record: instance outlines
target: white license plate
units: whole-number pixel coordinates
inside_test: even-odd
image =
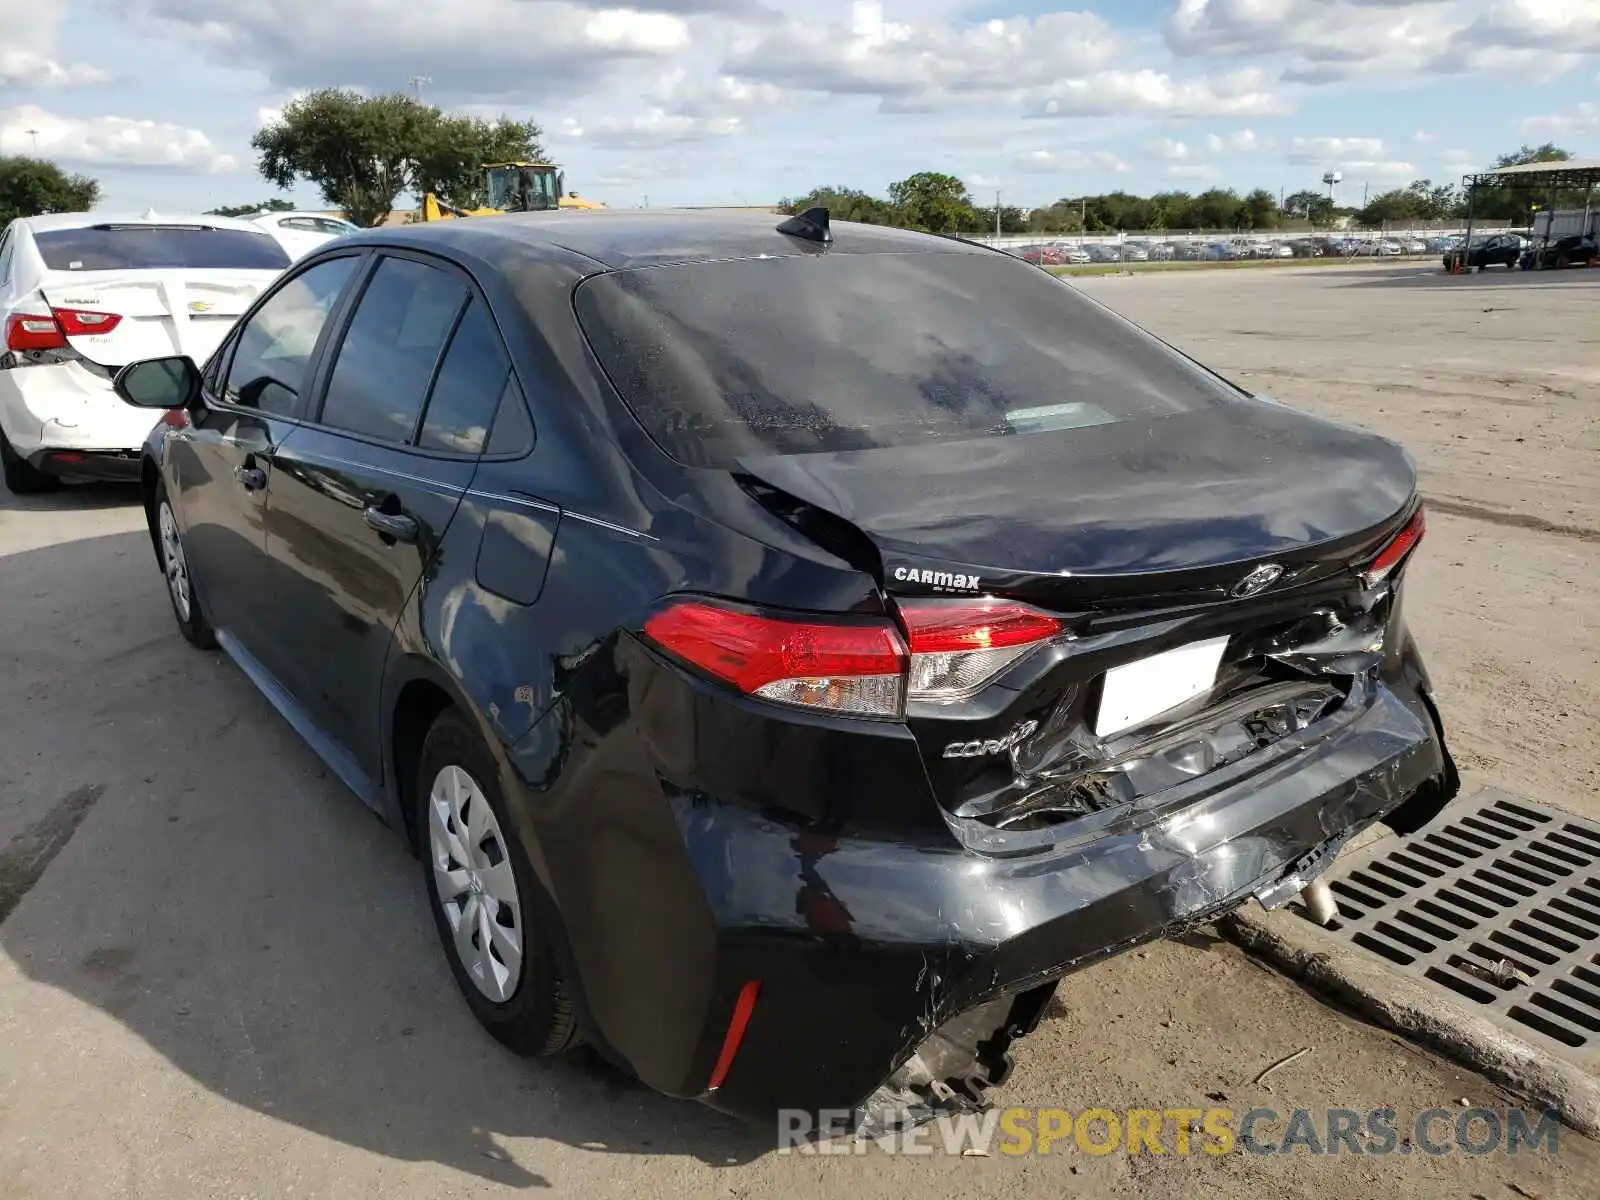
[[[1190,644],[1114,668],[1106,673],[1094,729],[1096,736],[1104,737],[1135,727],[1153,717],[1207,691],[1213,686],[1229,637],[1220,637]]]

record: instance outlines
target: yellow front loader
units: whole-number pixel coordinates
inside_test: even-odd
[[[423,221],[447,220],[459,217],[496,215],[509,212],[561,210],[592,210],[605,208],[605,204],[580,198],[576,192],[566,193],[564,189],[564,174],[552,164],[532,162],[485,164],[488,205],[474,210],[459,209],[444,202],[431,192],[424,194],[420,214]]]

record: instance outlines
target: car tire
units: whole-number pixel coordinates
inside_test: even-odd
[[[60,479],[34,467],[17,454],[5,435],[4,430],[0,428],[0,470],[6,486],[12,493],[20,495],[40,493],[57,489],[62,485]]]
[[[460,710],[448,709],[437,718],[424,739],[416,788],[416,825],[428,900],[442,947],[458,987],[475,1016],[491,1035],[519,1055],[552,1056],[577,1046],[581,1040],[573,991],[566,983],[553,937],[558,919],[515,833],[499,786],[497,764]]]
[[[181,532],[164,487],[159,487],[156,492],[151,515],[158,562],[166,582],[169,601],[180,631],[188,642],[200,649],[214,649],[217,644],[215,633],[205,613],[195,586]]]

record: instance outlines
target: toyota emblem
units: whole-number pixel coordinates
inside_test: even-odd
[[[1284,573],[1284,568],[1277,564],[1264,564],[1257,567],[1247,574],[1230,590],[1229,595],[1235,598],[1245,598],[1261,592],[1278,580]]]

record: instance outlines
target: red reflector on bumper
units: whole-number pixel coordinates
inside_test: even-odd
[[[707,1091],[715,1091],[722,1086],[739,1048],[751,1018],[761,987],[760,982],[752,980],[744,984],[738,996],[722,1047],[708,1084]]]

